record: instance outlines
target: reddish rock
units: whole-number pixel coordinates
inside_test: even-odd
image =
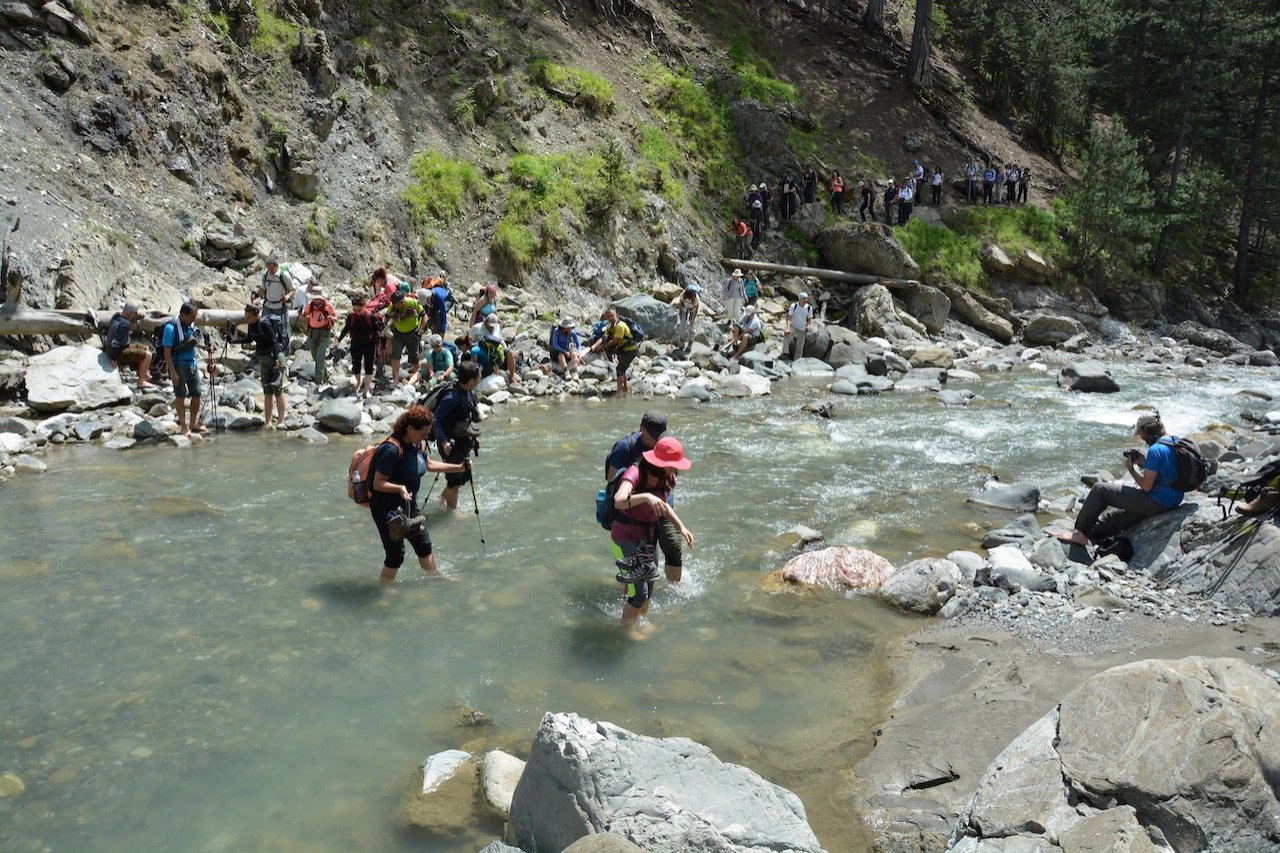
[[[804,553],[790,560],[781,570],[783,579],[796,584],[829,588],[849,588],[869,591],[877,589],[895,570],[891,562],[869,550],[850,547],[830,547]]]

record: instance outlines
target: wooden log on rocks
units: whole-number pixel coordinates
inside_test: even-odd
[[[31,309],[6,302],[0,305],[0,336],[21,336],[54,335],[72,337],[90,337],[106,332],[112,313],[88,311]],[[199,326],[209,328],[223,328],[230,322],[243,325],[243,311],[200,309],[195,323]],[[174,314],[153,311],[144,313],[134,327],[149,333],[173,318]],[[291,324],[297,317],[297,312],[290,311]]]
[[[916,280],[842,271],[728,258],[722,258],[721,263],[727,269],[740,268],[802,276],[810,276],[825,280],[850,283],[861,285],[882,284],[888,287],[897,287],[902,288],[919,286],[920,282]]]

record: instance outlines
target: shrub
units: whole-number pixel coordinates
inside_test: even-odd
[[[956,283],[969,288],[984,288],[987,278],[979,258],[980,240],[974,237],[949,228],[932,224],[920,219],[911,219],[905,228],[898,229],[896,233],[904,248],[919,264],[926,279],[935,278]]]
[[[290,50],[296,42],[301,27],[273,13],[269,0],[252,0],[252,5],[258,20],[258,29],[250,41],[250,49],[253,53],[264,56],[278,55]]]
[[[1011,255],[1029,249],[1052,261],[1061,258],[1065,249],[1060,235],[1061,225],[1056,215],[1051,211],[1029,205],[1011,206],[965,206],[945,215],[946,224],[956,232],[974,238],[980,242],[984,240],[994,242]]]
[[[411,161],[411,180],[402,195],[418,223],[425,227],[434,221],[449,222],[461,216],[467,202],[488,197],[489,187],[477,166],[467,161],[449,157],[437,151],[430,150],[414,155]]]
[[[665,131],[679,148],[686,165],[681,171],[691,170],[701,178],[703,192],[726,194],[739,190],[746,182],[735,164],[739,153],[736,138],[732,132],[724,104],[707,86],[696,81],[688,69],[677,74],[655,63],[643,70],[652,95],[655,110],[665,121]],[[654,137],[650,134],[648,150],[655,151]],[[656,165],[671,166],[669,162]]]
[[[551,94],[566,99],[571,105],[580,107],[592,115],[608,115],[613,111],[615,104],[613,86],[601,77],[591,72],[558,64],[541,58],[531,63],[530,72],[531,78]]]
[[[738,38],[729,48],[728,53],[732,70],[742,83],[744,96],[757,100],[770,106],[785,102],[798,103],[797,87],[776,78],[774,70],[767,61],[752,51],[750,38],[744,35]]]

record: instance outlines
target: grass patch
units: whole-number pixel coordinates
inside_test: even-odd
[[[1063,255],[1066,249],[1060,233],[1061,223],[1053,212],[1029,205],[1009,206],[998,205],[961,207],[947,216],[945,221],[952,229],[976,239],[994,242],[1012,256],[1027,248],[1054,262]]]
[[[905,249],[918,263],[926,279],[940,279],[956,283],[969,288],[985,289],[987,276],[979,258],[981,241],[976,237],[917,219],[911,219],[905,228],[898,228],[895,233]]]
[[[261,56],[274,56],[284,54],[297,43],[300,27],[293,23],[274,14],[270,0],[252,0],[252,5],[258,20],[258,28],[249,45],[251,52]]]
[[[302,242],[309,251],[317,254],[325,252],[329,249],[331,242],[331,236],[337,225],[337,215],[333,210],[322,204],[315,204],[312,209],[311,215],[305,224]]]
[[[217,13],[209,12],[204,15],[203,19],[206,25],[212,30],[218,33],[222,37],[227,39],[230,35],[230,26],[228,18],[225,13]]]
[[[437,151],[428,150],[414,155],[411,161],[411,178],[402,195],[416,221],[425,228],[436,222],[450,222],[462,215],[467,202],[487,198],[490,189],[479,168],[469,161],[449,157]]]
[[[754,51],[750,35],[742,35],[733,42],[728,51],[731,68],[743,85],[743,96],[757,100],[769,106],[773,106],[782,103],[798,103],[798,93],[796,87],[777,78],[771,65]]]
[[[554,95],[592,115],[599,116],[611,114],[616,106],[613,86],[600,76],[588,71],[563,65],[544,59],[538,59],[531,63],[529,69],[531,78],[550,94]]]

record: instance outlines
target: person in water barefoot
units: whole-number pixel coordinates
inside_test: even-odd
[[[1165,428],[1158,411],[1140,415],[1135,427],[1135,433],[1148,447],[1145,453],[1137,449],[1125,451],[1125,469],[1135,483],[1099,482],[1092,486],[1083,504],[1072,531],[1050,531],[1050,535],[1066,543],[1085,546],[1107,539],[1144,520],[1175,508],[1183,502],[1184,494],[1173,487],[1177,474],[1177,463],[1171,442],[1161,441],[1165,436]]]

